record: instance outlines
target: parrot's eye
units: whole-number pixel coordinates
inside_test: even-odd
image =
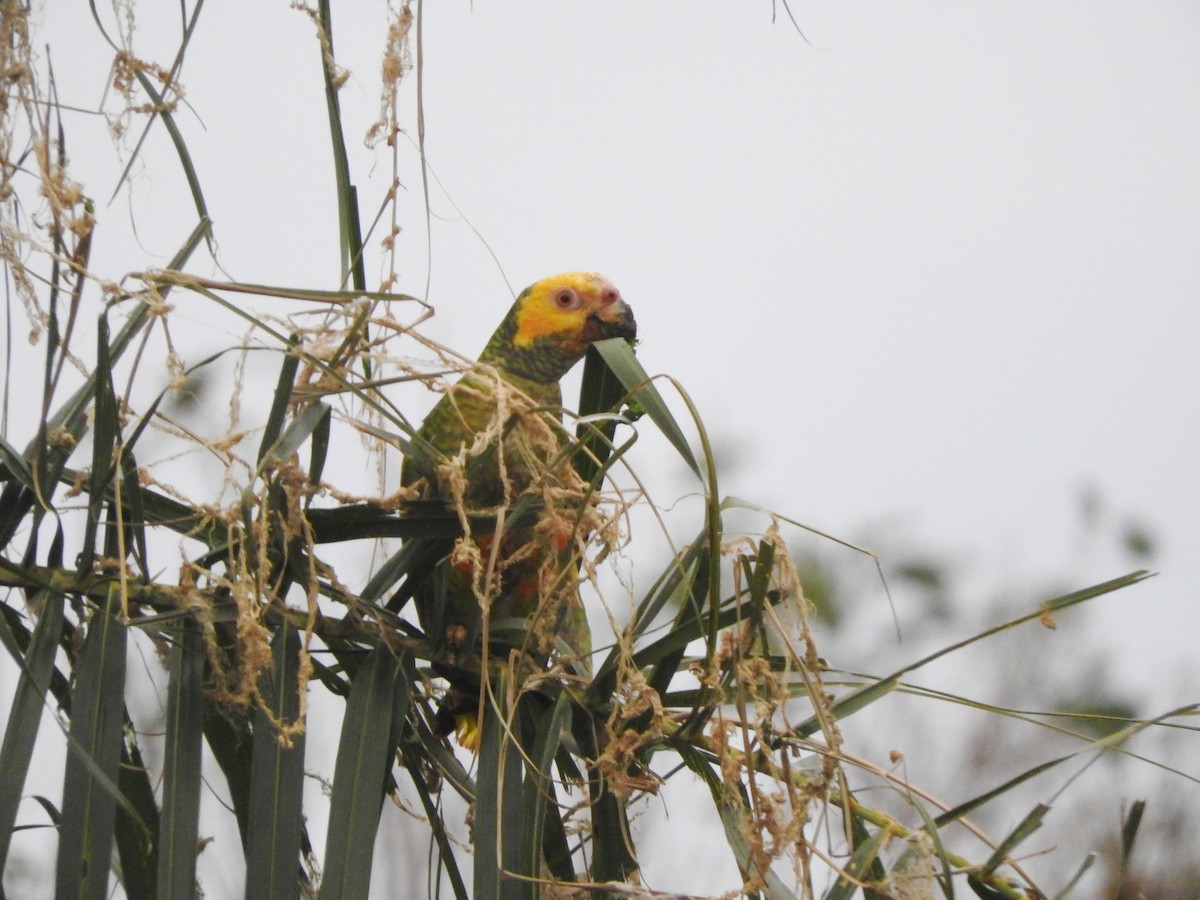
[[[568,290],[561,290],[555,297],[555,303],[558,308],[563,309],[571,309],[578,305],[578,298],[574,291]]]

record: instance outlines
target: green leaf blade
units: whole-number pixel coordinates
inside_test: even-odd
[[[394,718],[404,716],[407,706],[407,695],[397,700],[397,689],[400,684],[400,661],[390,648],[382,644],[371,653],[355,675],[344,718],[335,767],[321,896],[335,900],[349,900],[367,897],[370,886],[374,846],[387,777],[391,768],[391,740]]]
[[[290,746],[282,746],[270,716],[284,722],[293,722],[299,717],[298,682],[299,656],[302,650],[298,631],[285,620],[277,630],[272,646],[273,668],[262,674],[259,687],[272,715],[260,708],[255,713],[253,760],[249,789],[249,822],[246,858],[247,867],[245,896],[273,900],[293,900],[297,894],[300,848],[303,828],[302,807],[304,768],[304,734],[293,735]]]
[[[31,636],[25,656],[15,656],[21,671],[0,750],[0,771],[5,774],[0,780],[0,872],[4,868],[23,790],[32,758],[58,645],[62,632],[64,596],[48,591],[41,591],[33,598],[33,605],[42,611]],[[9,629],[8,621],[0,615],[0,628]],[[14,647],[15,641],[6,640],[5,644]]]
[[[176,627],[171,657],[163,779],[163,803],[159,830],[157,883],[159,900],[188,896],[195,892],[195,876],[199,829],[203,729],[204,713],[203,682],[205,662],[202,631],[198,622],[189,616],[182,619]]]
[[[76,670],[69,741],[70,752],[65,769],[60,837],[57,866],[56,895],[61,900],[68,898],[102,900],[106,897],[118,791],[117,784],[125,719],[123,696],[125,679],[127,628],[112,611],[98,610],[93,615]]]

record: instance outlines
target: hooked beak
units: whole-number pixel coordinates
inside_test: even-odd
[[[619,337],[632,341],[636,338],[636,322],[631,309],[620,296],[614,292],[612,299],[599,308],[592,316],[600,336],[596,339]]]

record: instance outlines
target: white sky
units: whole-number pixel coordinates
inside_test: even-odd
[[[608,274],[636,310],[645,367],[677,377],[693,396],[717,442],[738,454],[723,489],[849,539],[892,531],[955,554],[982,593],[958,602],[985,603],[1001,574],[1069,576],[1073,588],[1133,569],[1108,551],[1083,552],[1076,511],[1080,490],[1094,485],[1114,515],[1143,521],[1159,539],[1158,579],[1098,602],[1096,639],[1126,662],[1120,679],[1165,707],[1193,700],[1200,570],[1200,70],[1200,7],[1191,2],[1088,2],[794,3],[810,47],[768,3],[426,3],[424,94],[429,162],[466,223],[434,185],[430,299],[440,312],[427,331],[469,354],[480,348],[512,298],[490,254],[495,253],[514,289],[553,272],[584,267]],[[191,110],[178,113],[209,200],[225,269],[244,281],[332,289],[339,277],[327,128],[311,26],[302,14],[282,4],[208,4],[182,74]],[[128,192],[113,203],[112,145],[97,118],[68,119],[73,174],[99,202],[98,260],[111,260],[111,278],[169,257],[192,225],[187,197],[161,130],[156,127]],[[364,216],[374,215],[391,176],[386,150],[365,151],[360,139],[377,113],[383,7],[335,4],[334,49],[352,75],[341,96]],[[110,55],[82,9],[50,3],[43,16],[63,102],[95,109]],[[415,150],[402,146],[402,289],[424,293],[426,237]],[[137,51],[169,66],[178,40],[178,9],[138,5]],[[674,464],[644,458],[645,471],[675,472]],[[204,353],[224,342],[195,334]],[[131,209],[141,246],[127,242]]]

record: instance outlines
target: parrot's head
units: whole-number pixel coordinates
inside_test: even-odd
[[[541,382],[557,382],[586,352],[589,344],[609,338],[619,337],[631,340],[636,337],[636,324],[631,310],[612,283],[595,273],[572,272],[556,275],[539,281],[522,291],[503,322],[489,342],[480,359],[518,376]]]

